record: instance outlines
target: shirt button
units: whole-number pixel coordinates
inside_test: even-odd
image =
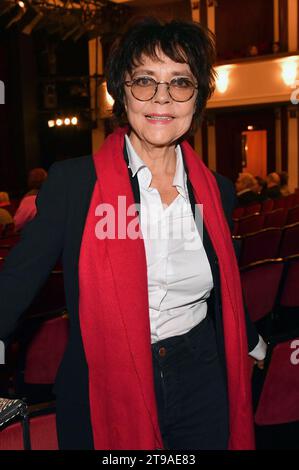
[[[159,350],[159,356],[161,357],[165,357],[167,353],[167,351],[165,347],[161,347]]]

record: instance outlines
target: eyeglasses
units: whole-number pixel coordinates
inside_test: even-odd
[[[159,85],[163,84],[167,85],[167,89],[170,96],[174,101],[181,102],[186,102],[192,98],[198,86],[192,83],[190,79],[186,77],[179,77],[173,78],[170,82],[166,82],[162,81],[158,82],[152,78],[146,76],[142,76],[130,81],[124,81],[125,85],[131,87],[131,93],[137,100],[142,101],[149,101],[156,95]]]

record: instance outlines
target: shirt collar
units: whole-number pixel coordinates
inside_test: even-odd
[[[183,157],[180,145],[177,145],[175,151],[176,149],[176,157],[177,155],[176,164],[176,170],[173,181],[173,186],[177,187],[179,193],[187,200],[188,200],[187,179],[187,177],[184,166]]]
[[[237,196],[239,196],[248,192],[251,192],[251,189],[249,188],[247,188],[242,190],[238,192],[237,191]]]
[[[187,176],[184,168],[183,157],[181,148],[178,144],[175,149],[176,153],[176,171],[174,176],[172,185],[177,187],[178,192],[188,201]],[[128,136],[125,134],[125,139],[128,156],[129,162],[129,168],[131,169],[133,177],[143,168],[146,168],[151,176],[151,172],[144,162],[138,155],[135,150]],[[151,177],[149,180],[147,178],[147,185],[149,186],[151,181]]]
[[[132,176],[134,177],[138,171],[142,168],[147,167],[143,161],[138,155],[135,150],[128,136],[126,135],[125,134],[125,139],[128,156],[129,162],[129,168],[130,168],[132,172]]]

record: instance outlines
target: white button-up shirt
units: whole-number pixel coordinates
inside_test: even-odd
[[[133,176],[137,175],[140,191],[140,226],[145,246],[147,266],[150,322],[152,343],[170,337],[186,333],[204,319],[207,313],[207,299],[213,286],[213,280],[210,265],[193,217],[187,189],[187,176],[184,169],[183,160],[180,146],[176,146],[176,170],[172,185],[176,187],[178,194],[174,201],[168,206],[163,207],[160,195],[157,189],[151,187],[152,173],[135,151],[127,135],[126,144],[128,153],[129,163]]]

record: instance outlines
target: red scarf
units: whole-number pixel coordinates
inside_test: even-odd
[[[123,153],[125,129],[118,129],[109,136],[94,157],[97,179],[93,193],[85,226],[81,247],[79,265],[79,283],[80,291],[79,302],[80,322],[84,348],[89,370],[89,391],[91,418],[95,449],[120,450],[155,449],[163,447],[158,421],[154,389],[150,334],[146,257],[144,243],[140,236],[135,239],[118,237],[118,196],[125,196],[127,208],[135,203],[127,168]],[[247,342],[239,273],[228,227],[224,216],[218,187],[214,177],[187,142],[183,142],[182,148],[196,202],[203,205],[205,224],[218,258],[220,270],[222,306],[230,409],[230,449],[254,449],[254,442],[250,387],[248,369]],[[102,218],[96,209],[100,203],[106,203],[115,209],[116,219],[115,228],[116,238],[97,239],[96,226]],[[135,211],[125,217],[125,227],[137,219]]]

